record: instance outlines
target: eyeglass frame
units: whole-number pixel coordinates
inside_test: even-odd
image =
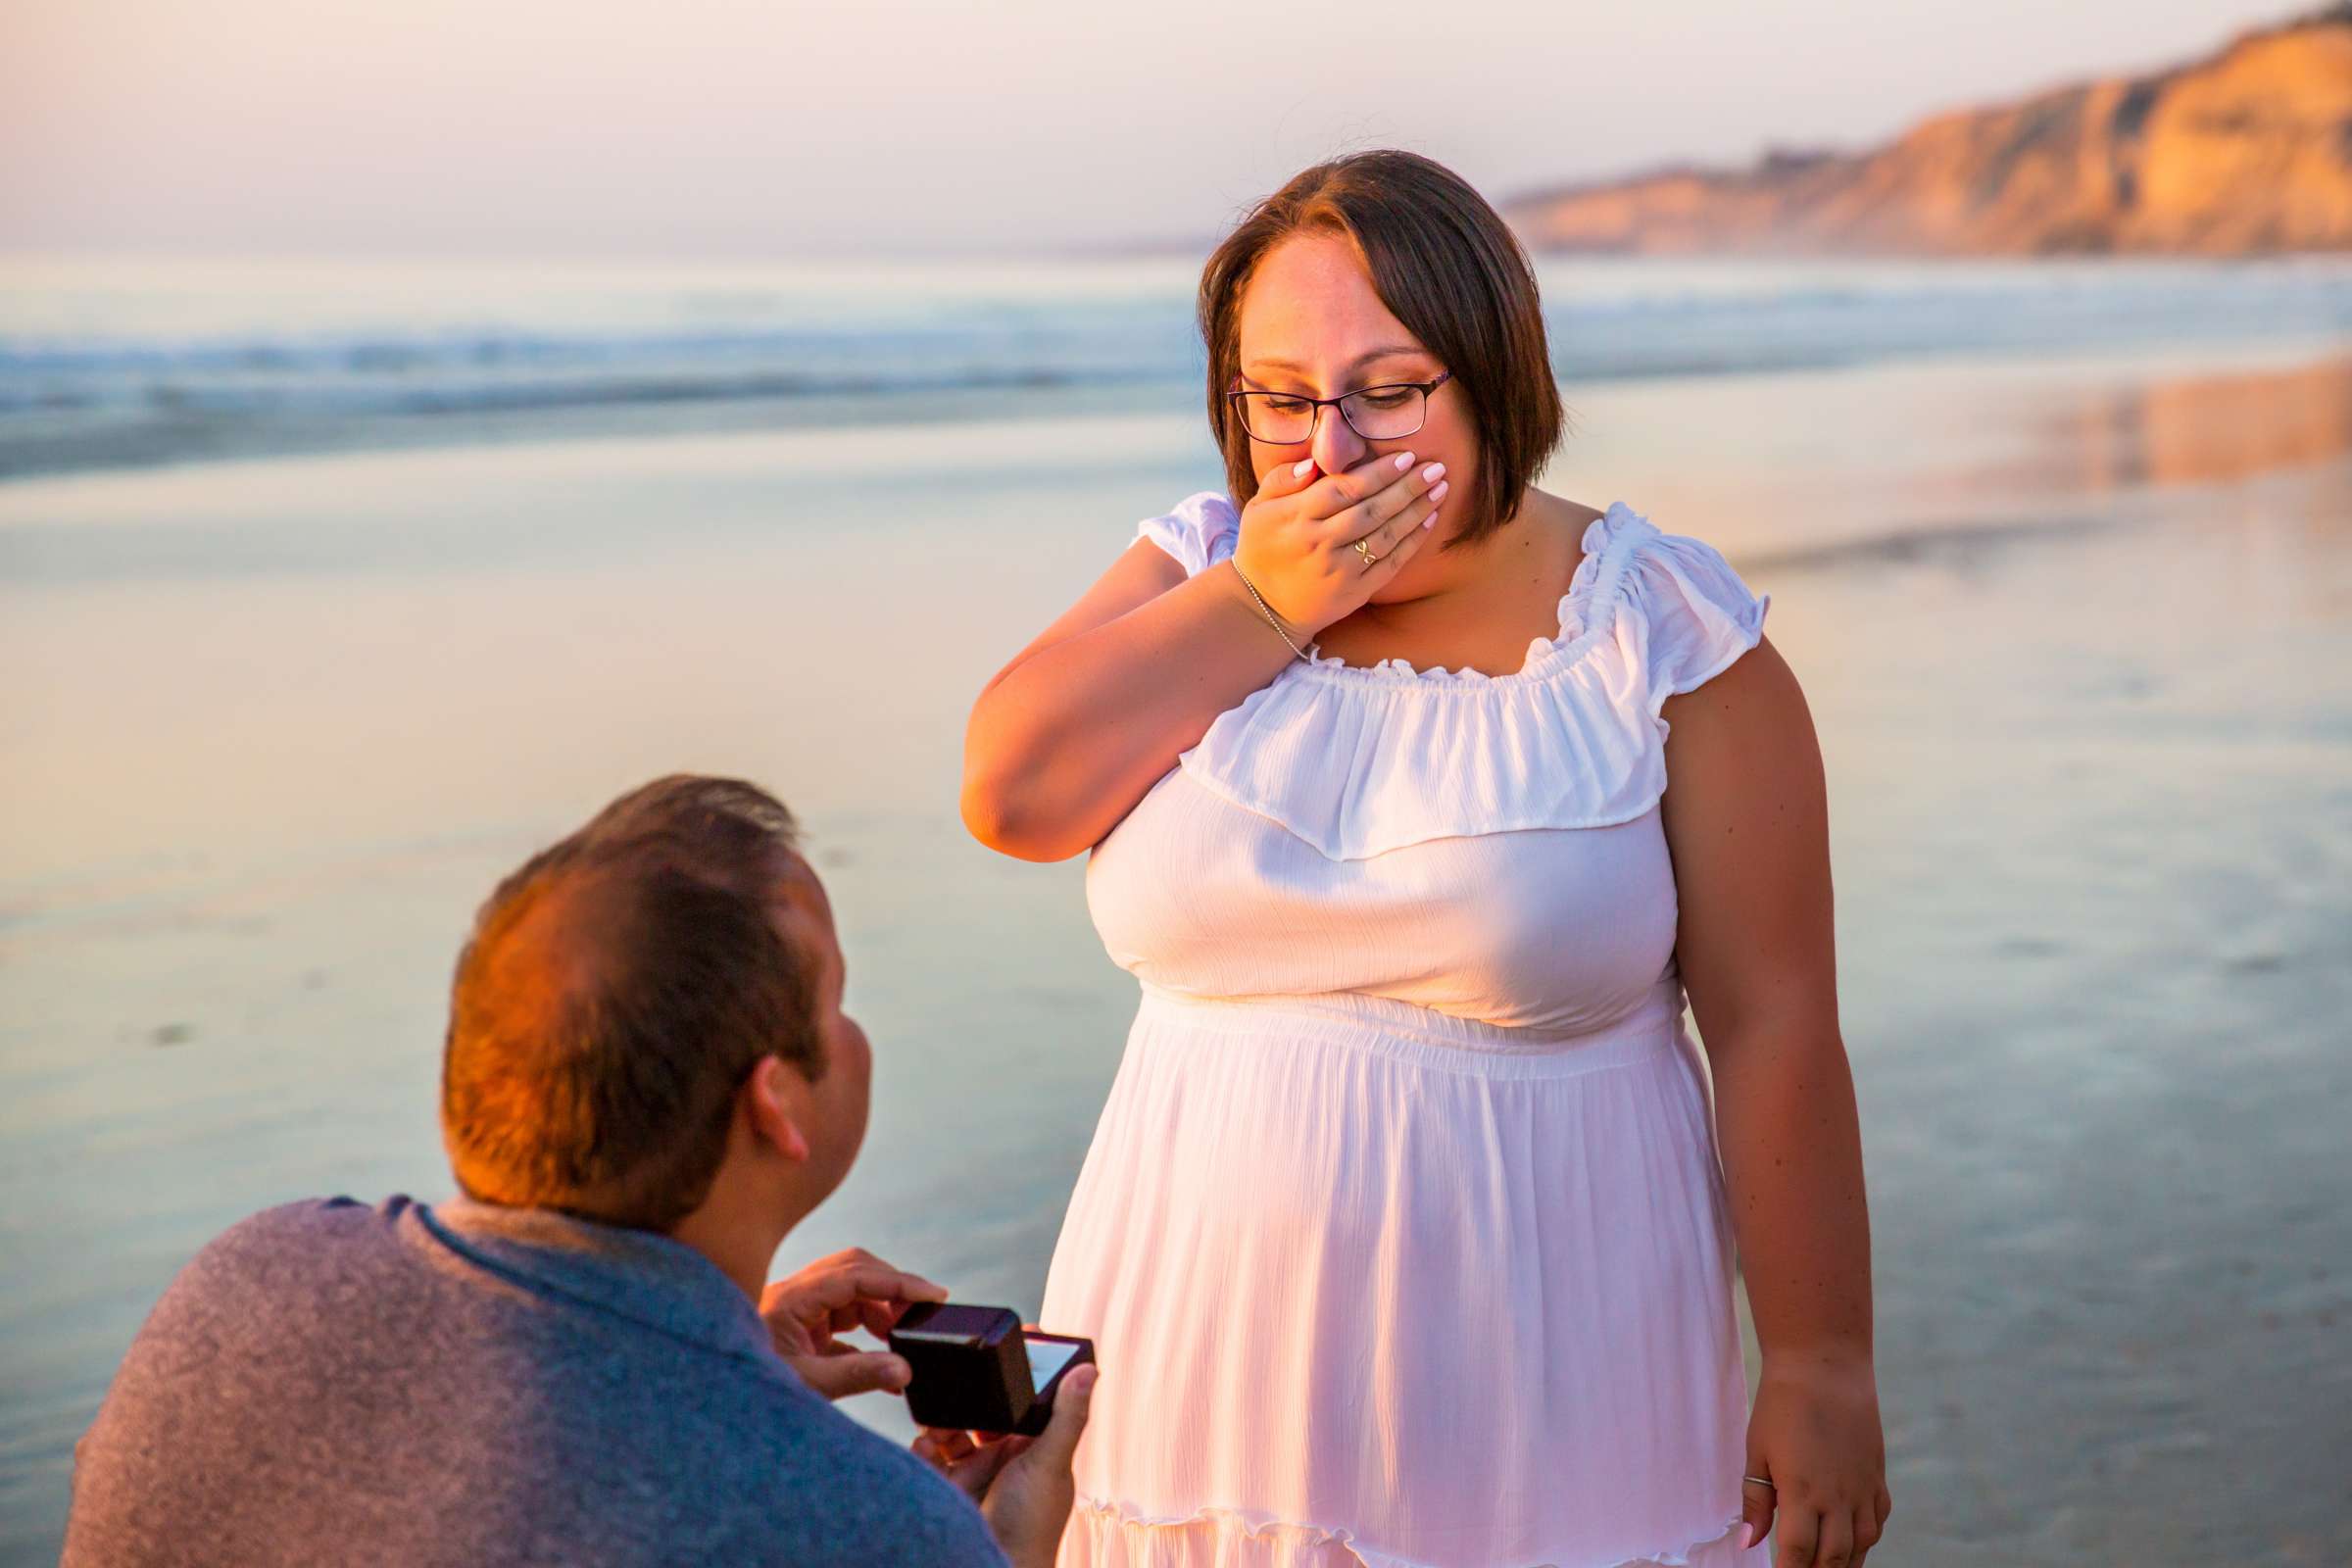
[[[1361,440],[1393,440],[1415,434],[1425,426],[1429,402],[1435,391],[1453,377],[1448,368],[1432,380],[1384,382],[1357,388],[1334,398],[1313,398],[1304,395],[1240,387],[1229,388],[1226,396],[1246,435],[1266,445],[1296,446],[1311,441],[1319,424],[1321,407],[1336,407],[1348,428]],[[1422,420],[1411,429],[1395,435],[1371,436],[1357,428],[1345,406],[1348,400],[1365,393],[1409,387],[1422,393]],[[1258,436],[1247,425],[1246,405],[1239,400],[1251,396],[1282,397],[1310,405],[1313,410],[1307,434],[1293,441],[1277,442]]]

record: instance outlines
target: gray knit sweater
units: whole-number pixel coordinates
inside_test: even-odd
[[[1004,1561],[974,1506],[917,1458],[832,1409],[776,1356],[752,1302],[700,1253],[661,1236],[463,1201],[435,1208],[396,1197],[375,1209],[344,1199],[281,1206],[240,1223],[205,1249],[172,1283],[131,1348],[78,1454],[64,1564],[566,1564],[1001,1565]]]

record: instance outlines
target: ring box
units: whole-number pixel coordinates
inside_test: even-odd
[[[917,1303],[906,1310],[889,1335],[889,1348],[908,1363],[912,1376],[905,1395],[909,1415],[923,1426],[1034,1436],[1045,1431],[1054,1393],[1070,1369],[1095,1361],[1094,1345],[1086,1339],[1023,1329],[1019,1315],[1010,1308],[954,1303]]]

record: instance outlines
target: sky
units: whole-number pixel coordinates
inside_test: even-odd
[[[7,0],[0,4],[0,251],[753,258],[1194,247],[1300,167],[1350,147],[1405,145],[1447,163],[1497,202],[1539,187],[1679,161],[1745,163],[1768,146],[1867,146],[1929,113],[2199,56],[2244,28],[2314,8],[2268,0],[1364,0],[1352,6],[1266,0],[1140,5],[1124,0]]]

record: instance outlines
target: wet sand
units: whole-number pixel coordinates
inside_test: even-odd
[[[0,1560],[54,1560],[72,1446],[161,1285],[212,1232],[261,1204],[323,1192],[446,1194],[431,1102],[446,974],[472,905],[507,866],[626,786],[675,767],[741,772],[776,787],[805,817],[845,926],[856,1007],[877,1042],[876,1121],[858,1173],[787,1250],[787,1264],[856,1241],[972,1297],[1035,1308],[1055,1228],[1133,1004],[1086,925],[1076,866],[1020,866],[971,846],[954,816],[960,722],[979,682],[1123,546],[1133,519],[1215,479],[1192,415],[1168,412],[1059,424],[903,426],[313,457],[0,485]],[[1775,602],[1770,631],[1807,686],[1831,772],[1845,1032],[1862,1101],[1877,1242],[1881,1362],[1896,1501],[1890,1563],[2340,1562],[2352,1556],[2352,1169],[2339,1152],[2352,1060],[2352,360],[2272,349],[1636,382],[1571,394],[1580,426],[1550,484],[1717,541]]]

